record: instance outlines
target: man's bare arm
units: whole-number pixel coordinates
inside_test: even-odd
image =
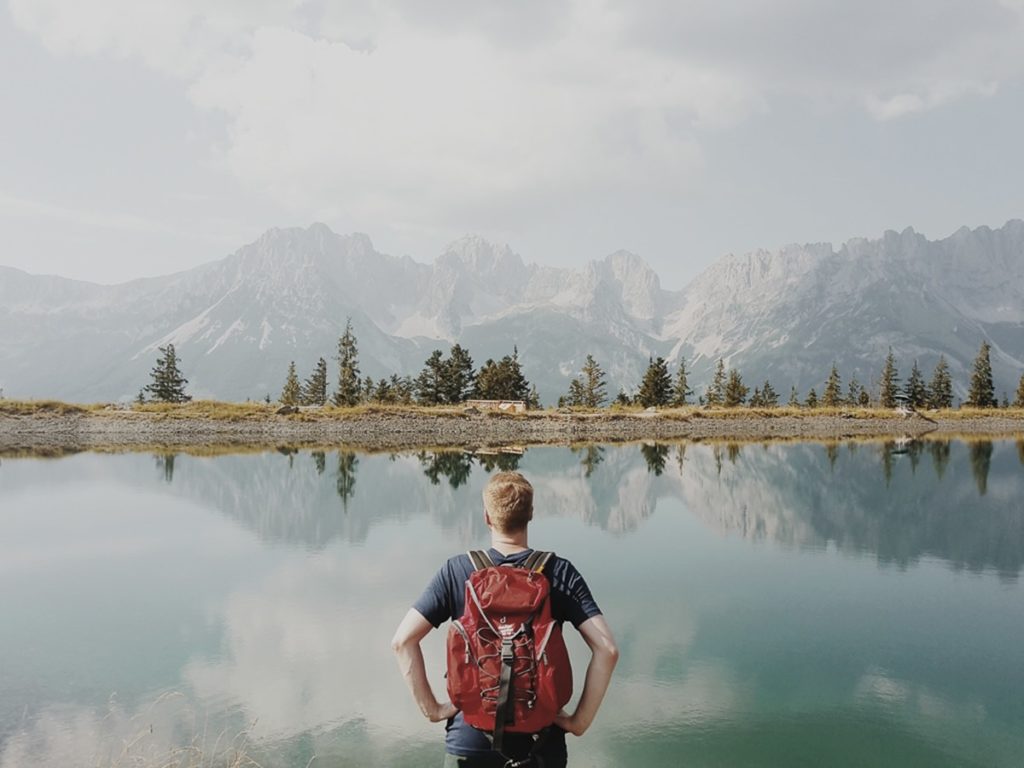
[[[399,667],[421,712],[432,722],[442,721],[454,716],[457,711],[449,702],[439,703],[433,692],[426,675],[424,659],[420,645],[422,639],[434,628],[416,609],[410,609],[401,622],[391,642],[392,649],[396,655]]]
[[[578,629],[592,652],[591,660],[587,668],[581,697],[574,713],[570,715],[563,711],[556,718],[556,724],[568,732],[580,737],[592,723],[609,685],[619,654],[613,635],[603,616],[599,615],[586,620]]]

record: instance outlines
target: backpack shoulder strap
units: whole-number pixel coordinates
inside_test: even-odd
[[[495,565],[485,550],[470,550],[468,554],[474,570],[481,570]]]
[[[540,573],[545,568],[548,562],[554,554],[553,552],[535,550],[527,557],[522,566],[527,570]]]

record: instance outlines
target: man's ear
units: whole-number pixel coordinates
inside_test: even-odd
[[[485,508],[484,513],[484,517],[486,525],[490,528],[492,527],[492,524],[489,517],[489,514]]]

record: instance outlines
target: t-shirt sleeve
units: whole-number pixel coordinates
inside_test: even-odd
[[[593,597],[589,587],[583,577],[571,562],[563,558],[556,558],[549,568],[549,576],[551,584],[552,613],[554,618],[561,621],[569,621],[577,628],[585,621],[603,613]]]
[[[411,606],[436,628],[453,616],[454,608],[451,601],[451,593],[452,565],[450,560],[442,566],[433,577],[419,598]]]

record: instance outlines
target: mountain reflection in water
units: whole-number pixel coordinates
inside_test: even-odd
[[[925,556],[941,558],[956,568],[997,570],[1002,578],[1016,579],[1024,562],[1024,442],[891,440],[882,442],[763,444],[648,443],[611,448],[592,444],[567,450],[541,447],[514,452],[420,451],[363,461],[352,451],[289,452],[285,462],[278,453],[220,457],[214,461],[192,460],[176,476],[174,455],[157,455],[155,466],[174,491],[213,506],[256,531],[264,539],[321,548],[337,537],[353,542],[363,541],[374,524],[429,514],[469,544],[486,533],[479,510],[479,492],[491,472],[517,469],[529,454],[528,473],[537,490],[537,509],[546,514],[578,518],[606,530],[625,532],[638,528],[665,498],[677,499],[708,525],[722,531],[796,547],[835,546],[841,550],[873,553],[880,561],[904,567]]]

